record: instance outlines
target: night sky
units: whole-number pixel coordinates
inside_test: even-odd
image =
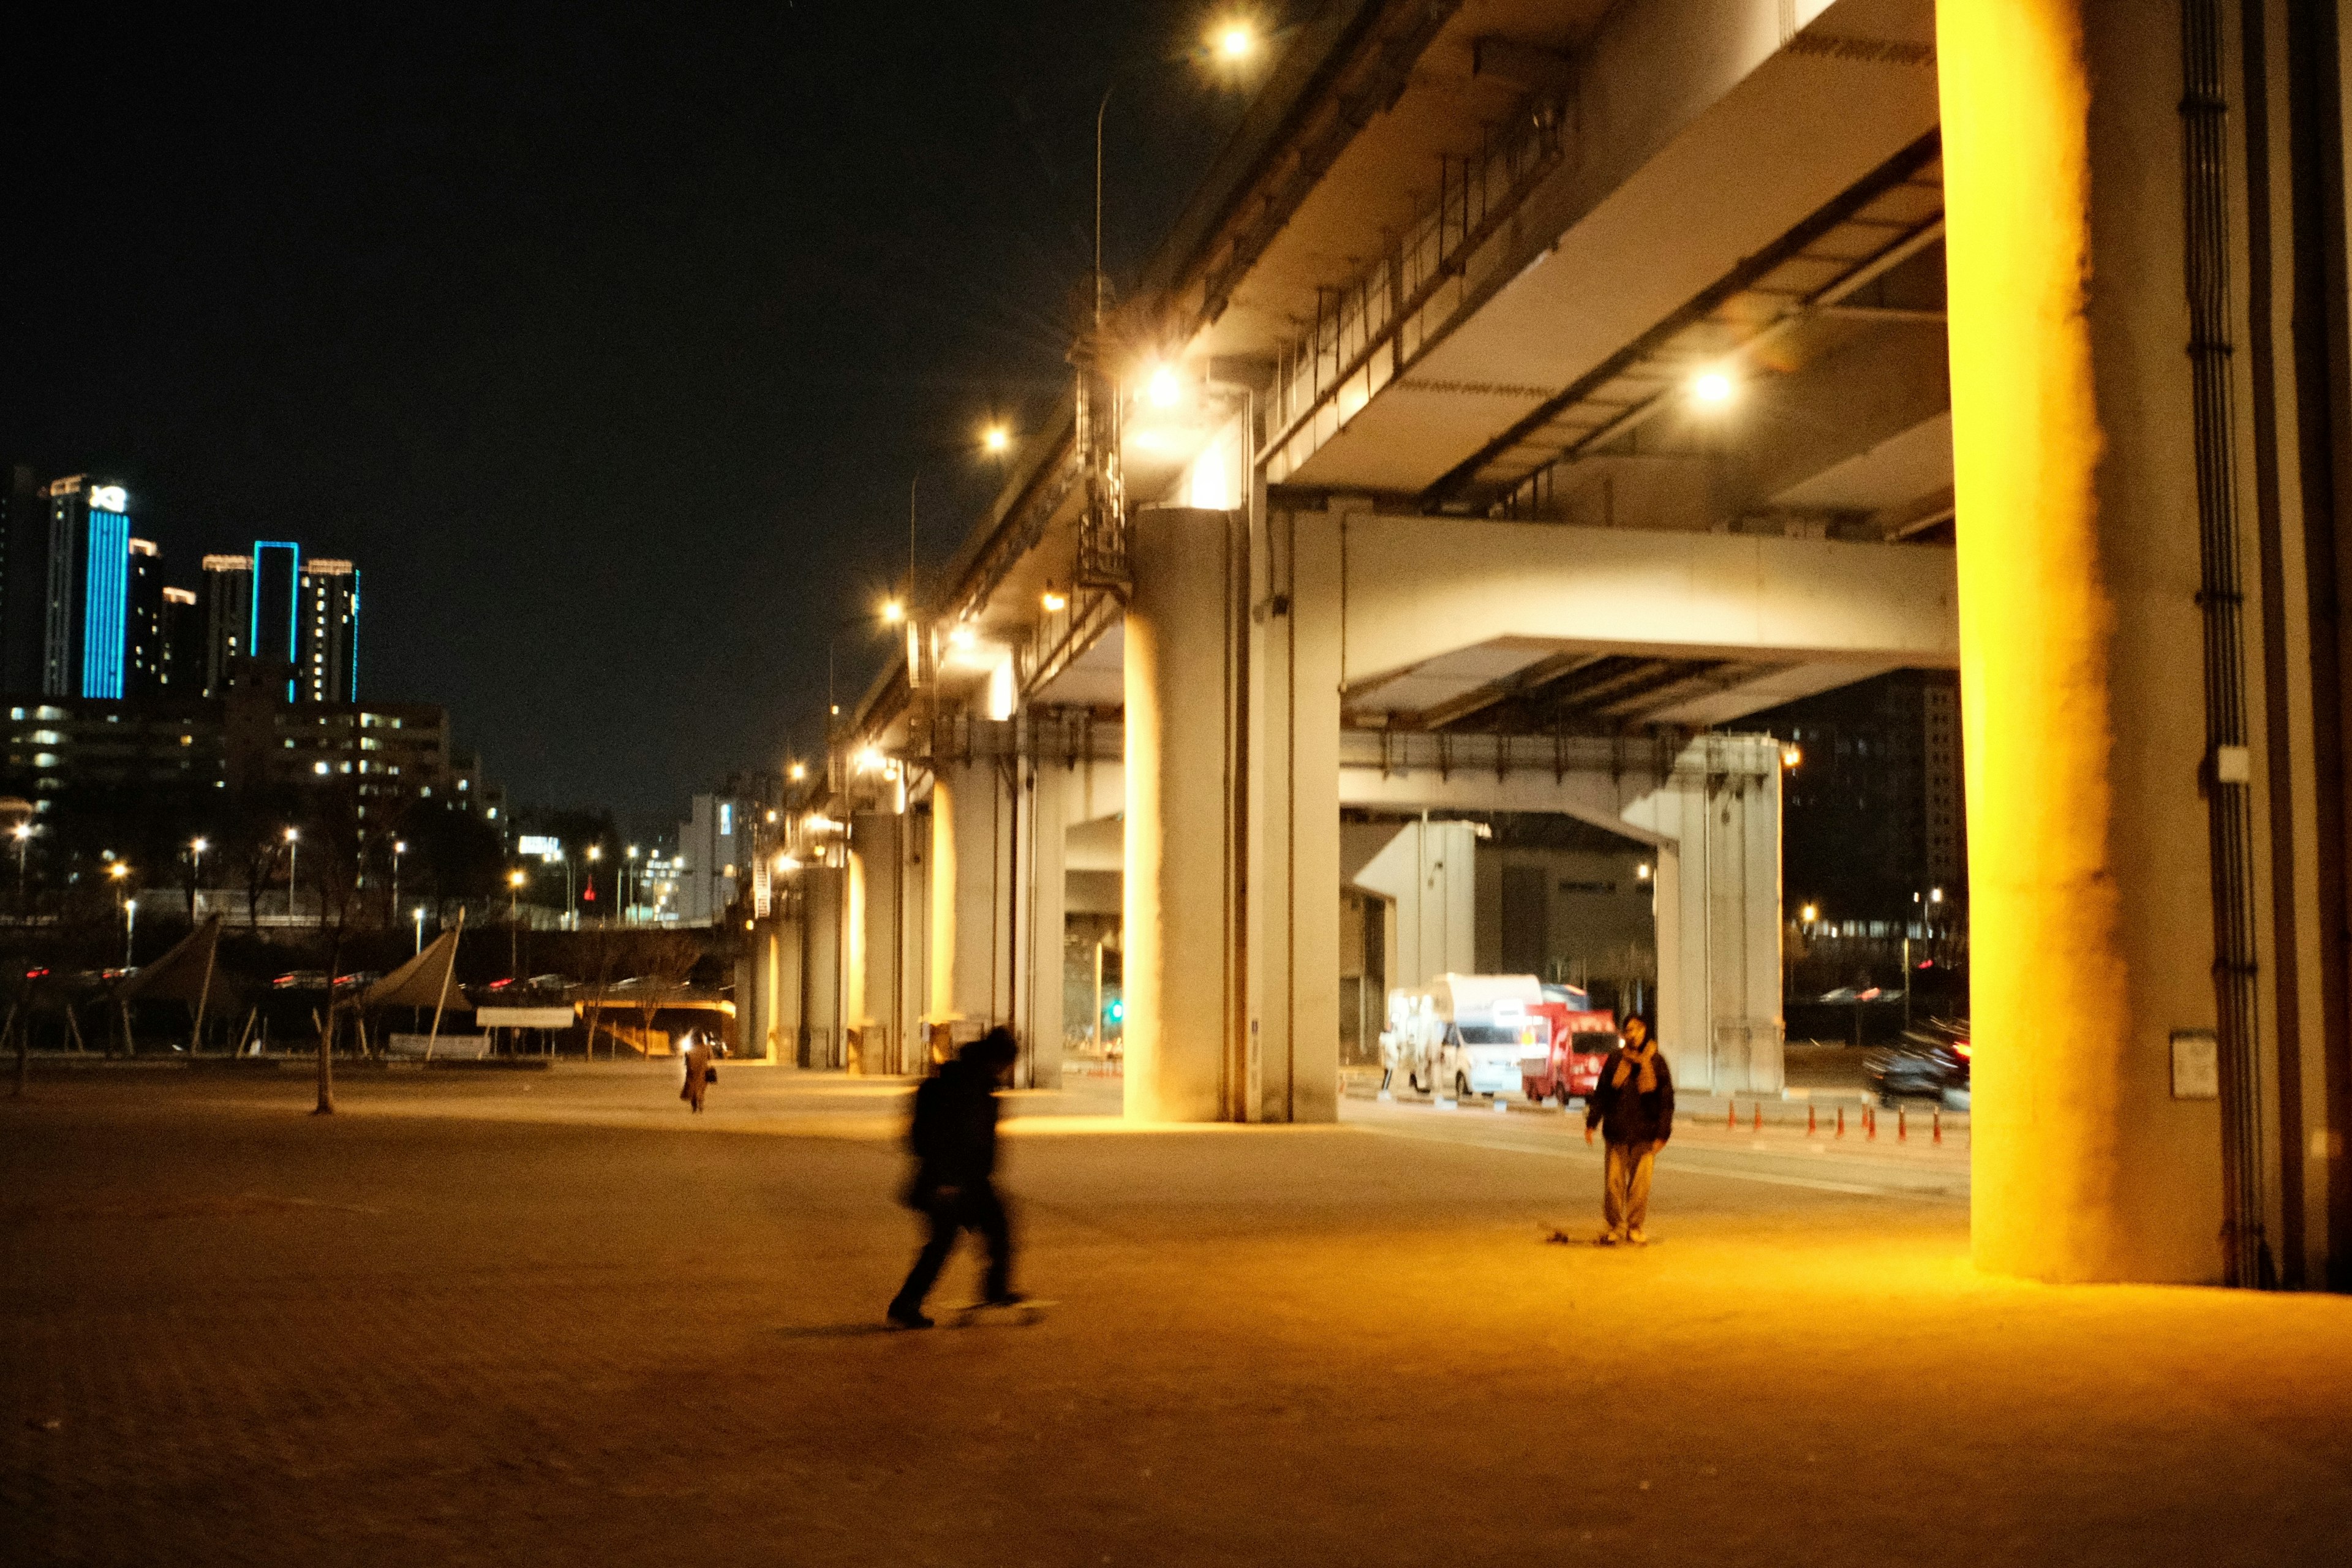
[[[1038,420],[1064,385],[1066,333],[1089,262],[1093,111],[1116,79],[1108,125],[1107,245],[1113,277],[1129,276],[1181,207],[1246,100],[1197,58],[1209,11],[1195,0],[777,4],[270,9],[267,19],[206,7],[21,6],[0,27],[7,219],[0,252],[0,460],[121,477],[132,489],[134,530],[163,543],[168,581],[195,584],[198,554],[274,536],[357,559],[364,574],[363,697],[440,701],[518,805],[606,805],[651,825],[732,769],[772,769],[819,732],[828,637],[904,574],[908,479],[920,472],[923,562],[943,563],[1001,479],[973,440],[990,415]],[[859,629],[841,638],[845,691],[871,677],[879,648]]]

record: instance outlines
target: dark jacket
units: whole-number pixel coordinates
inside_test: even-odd
[[[1656,1089],[1645,1094],[1637,1090],[1639,1065],[1629,1065],[1626,1083],[1621,1088],[1615,1084],[1616,1070],[1625,1055],[1622,1045],[1609,1054],[1601,1067],[1599,1084],[1587,1100],[1587,1126],[1599,1125],[1609,1143],[1654,1142],[1665,1141],[1671,1135],[1675,1104],[1675,1092],[1668,1061],[1662,1048],[1654,1060]]]
[[[941,1187],[971,1187],[989,1183],[995,1166],[998,1112],[995,1078],[982,1063],[961,1057],[946,1064],[917,1089],[908,1142],[919,1163],[909,1199],[919,1207]]]

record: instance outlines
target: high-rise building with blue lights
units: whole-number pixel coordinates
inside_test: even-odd
[[[250,555],[205,555],[202,599],[205,643],[203,689],[207,696],[220,696],[242,679],[259,679],[285,681],[287,701],[349,702],[357,700],[357,651],[360,610],[359,571],[348,559],[306,558],[295,542],[257,542]]]
[[[88,475],[57,479],[47,487],[48,518],[41,690],[47,695],[119,699],[124,696],[129,643],[130,522],[127,495],[122,486],[94,482]]]
[[[297,671],[299,698],[315,702],[356,702],[356,656],[360,605],[359,572],[352,561],[315,557],[304,563],[300,579],[301,601],[300,655]]]
[[[300,650],[300,604],[301,554],[299,544],[289,542],[257,542],[255,545],[248,638],[249,656],[268,664],[297,665]]]

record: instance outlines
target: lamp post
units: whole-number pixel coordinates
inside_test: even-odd
[[[199,837],[191,841],[192,879],[190,887],[189,915],[192,923],[199,917],[203,857],[209,847],[207,838]]]
[[[24,822],[16,825],[12,830],[12,837],[15,840],[20,903],[25,890],[27,846],[34,830],[30,822]]]
[[[631,915],[635,863],[640,853],[639,846],[629,846],[626,851],[625,862],[621,868],[620,911],[625,925],[631,922]]]
[[[423,926],[426,910],[423,905],[414,907],[413,913],[415,934],[415,953],[421,955],[423,944]]]
[[[585,858],[592,868],[588,874],[588,889],[590,898],[593,902],[594,892],[594,873],[593,867],[601,862],[602,853],[602,845],[593,843],[584,849]],[[575,914],[575,931],[577,928],[577,920]]]
[[[299,829],[289,826],[284,831],[284,838],[289,847],[289,896],[288,901],[289,920],[297,920],[299,915]]]
[[[117,887],[119,900],[122,904],[125,919],[125,946],[124,967],[130,967],[132,947],[132,935],[135,920],[135,900],[128,897],[122,886],[131,870],[127,864],[119,860],[111,863],[108,869],[108,875]]]
[[[393,846],[393,860],[392,905],[395,910],[400,900],[400,879],[401,860],[406,848],[404,840],[395,840]]]
[[[519,979],[519,891],[527,879],[527,873],[518,868],[509,873],[509,881],[510,895],[510,918],[509,921],[510,951],[509,979]]]

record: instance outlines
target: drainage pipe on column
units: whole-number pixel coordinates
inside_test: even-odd
[[[2243,594],[2234,454],[2229,245],[2228,111],[2221,0],[2181,0],[2186,267],[2201,570],[2199,600],[2203,615],[2203,678],[2207,741],[2204,780],[2208,802],[2224,1184],[2223,1237],[2229,1283],[2242,1287],[2269,1286],[2275,1279],[2264,1233],[2266,1191],[2257,1014],[2250,751],[2242,653]]]

